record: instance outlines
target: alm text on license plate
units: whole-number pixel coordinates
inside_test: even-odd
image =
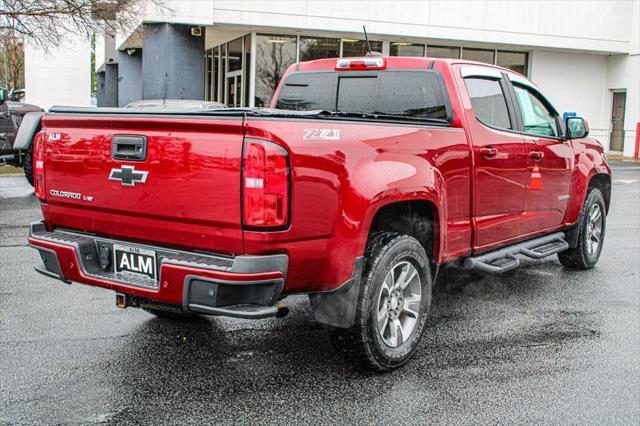
[[[136,247],[113,244],[115,272],[118,273],[131,274],[135,276],[146,277],[152,280],[156,281],[156,253],[152,250]]]

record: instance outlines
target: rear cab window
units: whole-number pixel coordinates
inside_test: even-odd
[[[430,70],[382,70],[378,71],[349,71],[343,72],[333,71],[303,72],[293,73],[287,77],[280,90],[275,108],[282,109],[304,111],[323,110],[332,112],[373,113],[395,115],[420,119],[428,119],[449,120],[448,98],[444,84],[438,72]]]

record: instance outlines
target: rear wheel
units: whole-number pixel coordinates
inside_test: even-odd
[[[23,165],[23,169],[25,174],[25,176],[28,181],[32,186],[34,185],[33,168],[33,143],[31,143],[24,153]]]
[[[606,223],[606,209],[604,199],[600,190],[594,187],[589,190],[581,216],[578,243],[576,247],[565,251],[558,254],[558,257],[563,266],[574,269],[589,269],[596,265],[602,250],[605,235]]]
[[[428,259],[424,249],[416,239],[410,236],[385,231],[372,237],[367,249],[366,262],[360,289],[354,325],[350,329],[338,328],[329,328],[331,344],[346,357],[348,361],[365,368],[385,372],[401,366],[413,356],[423,333],[431,303],[432,285]]]
[[[160,318],[177,321],[182,321],[192,319],[199,317],[199,315],[188,312],[175,312],[167,311],[151,308],[146,308],[142,308],[147,312]]]

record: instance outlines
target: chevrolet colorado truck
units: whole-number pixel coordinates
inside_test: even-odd
[[[287,310],[281,299],[292,294],[307,294],[314,320],[327,325],[331,343],[352,362],[377,371],[389,371],[409,361],[425,331],[434,280],[441,264],[499,274],[519,266],[521,257],[540,259],[555,254],[566,268],[593,268],[601,253],[610,198],[611,173],[600,143],[589,137],[587,123],[574,116],[565,122],[533,82],[505,68],[459,60],[370,56],[360,58],[325,59],[294,64],[286,71],[269,108],[195,111],[53,108],[43,117],[35,138],[35,189],[45,220],[31,225],[29,243],[42,257],[41,273],[67,283],[74,282],[113,290],[119,307],[140,307],[160,317],[179,319],[199,315],[262,318],[284,315]]]

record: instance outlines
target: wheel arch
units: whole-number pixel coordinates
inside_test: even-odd
[[[583,198],[585,198],[591,188],[595,188],[599,189],[603,196],[605,203],[606,212],[608,213],[611,199],[611,176],[606,173],[597,173],[590,178],[588,186]]]
[[[444,232],[441,215],[441,200],[430,196],[424,196],[399,199],[388,199],[372,208],[367,223],[363,231],[363,239],[368,245],[370,236],[376,232],[391,231],[409,235],[417,239],[421,244],[432,262],[438,262],[442,253],[442,236]]]
[[[582,227],[582,213],[586,199],[591,189],[595,188],[599,189],[603,197],[605,205],[605,214],[608,214],[611,198],[611,178],[610,174],[602,172],[604,173],[594,173],[589,179],[578,199],[580,201],[579,208],[577,208],[577,217],[565,230],[565,238],[571,248],[577,247],[579,238],[579,234]]]

